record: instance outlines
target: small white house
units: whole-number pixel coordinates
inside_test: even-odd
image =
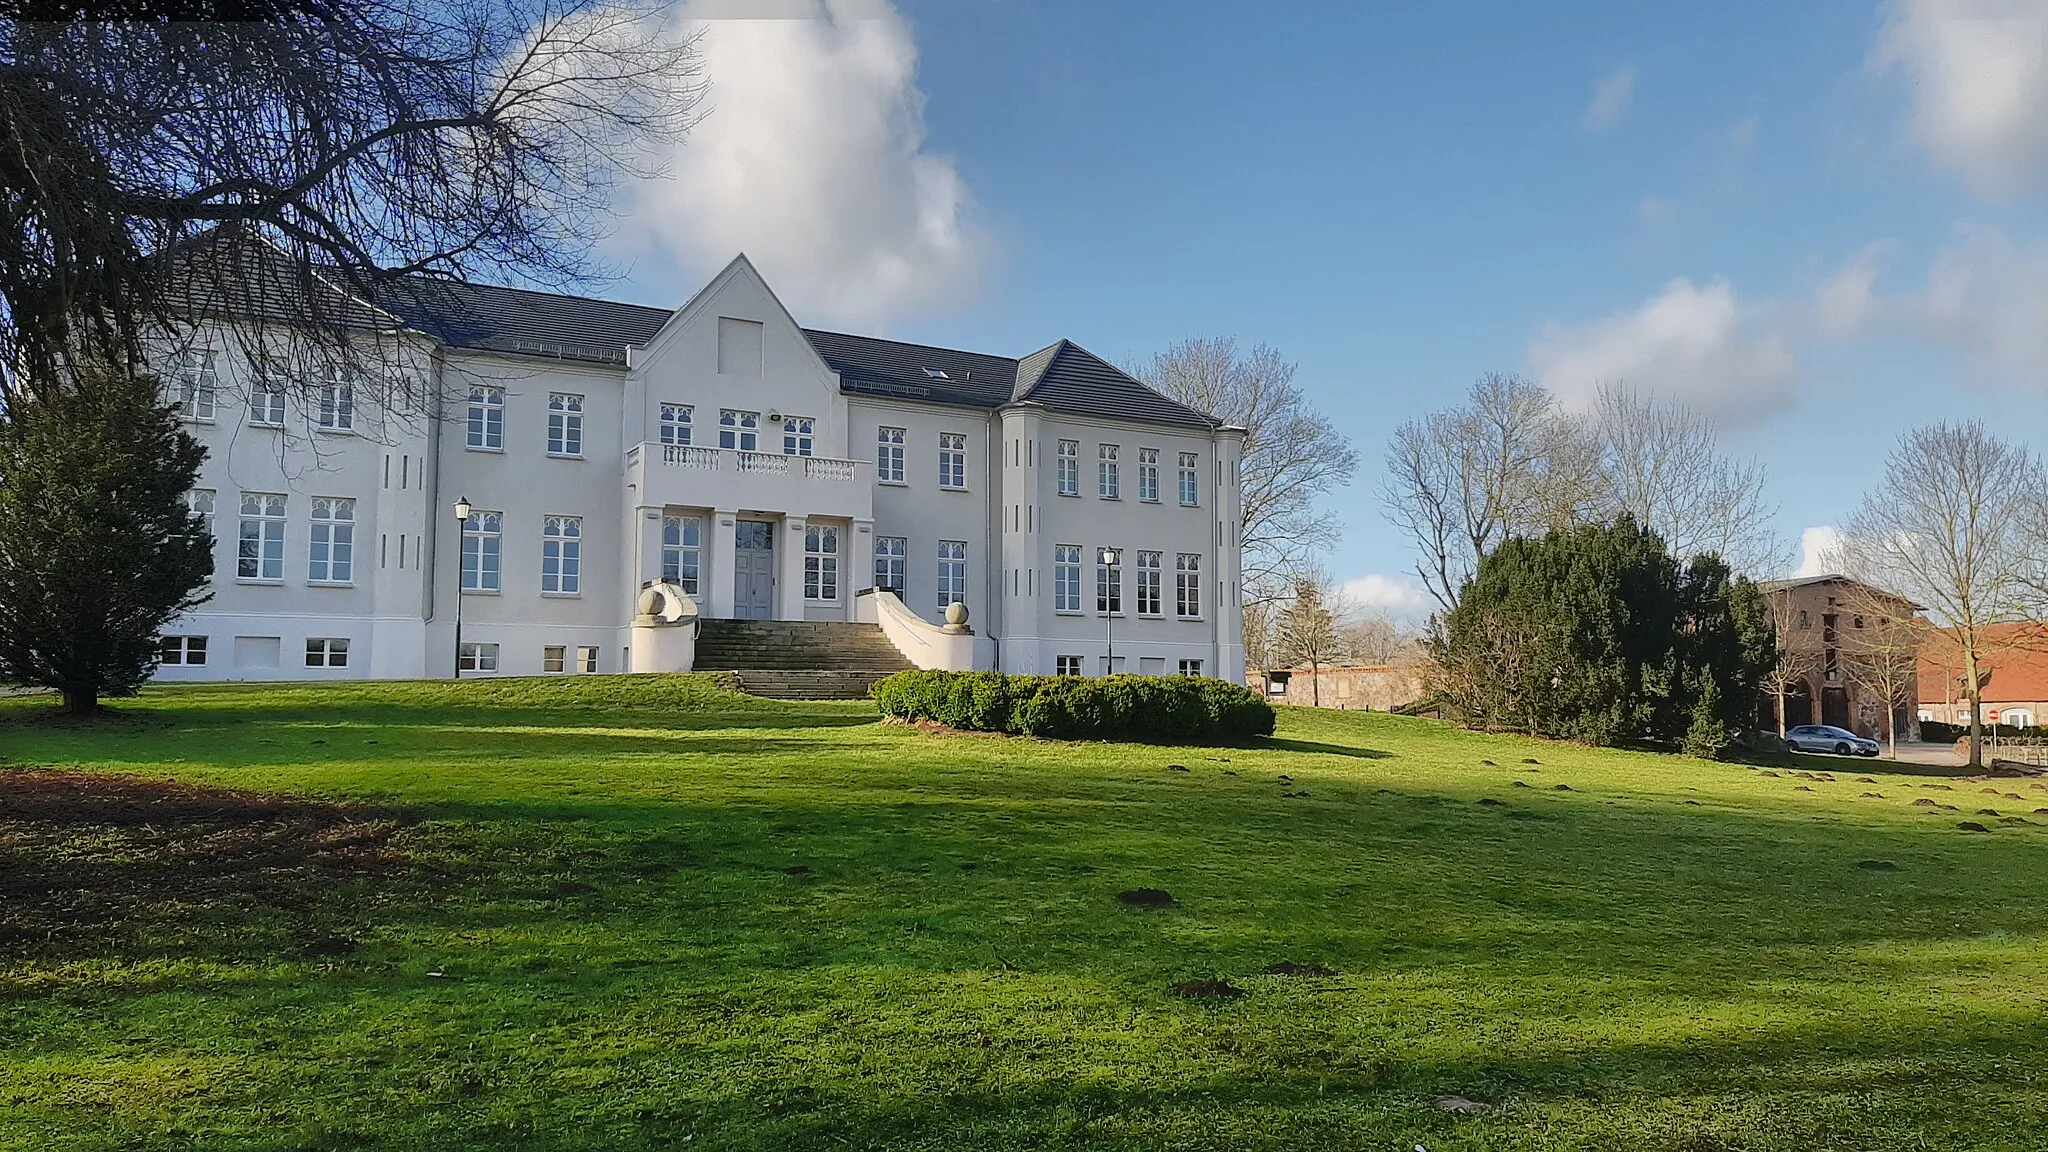
[[[1097,674],[1114,671],[1242,677],[1239,458],[1244,433],[1167,398],[1066,340],[1017,359],[800,328],[744,255],[676,311],[499,287],[463,284],[382,304],[400,323],[406,388],[370,387],[337,371],[315,389],[272,387],[249,370],[228,331],[201,323],[163,371],[208,455],[192,503],[210,517],[217,543],[212,600],[167,630],[162,680],[447,676],[460,660],[463,675],[614,672],[676,665],[678,658],[632,653],[643,589],[665,585],[702,618],[872,621],[879,588],[935,629],[956,602],[969,609],[973,665],[1015,672]],[[379,405],[393,395],[428,397],[419,411]]]

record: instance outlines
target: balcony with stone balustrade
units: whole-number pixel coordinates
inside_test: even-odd
[[[633,501],[642,506],[677,506],[748,510],[796,515],[866,519],[872,516],[872,462],[817,456],[801,456],[703,446],[644,442],[626,450],[626,480],[639,495]]]

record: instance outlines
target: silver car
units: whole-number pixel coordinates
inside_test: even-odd
[[[1857,755],[1873,758],[1879,754],[1880,746],[1876,741],[1861,737],[1842,728],[1825,725],[1801,725],[1789,729],[1786,736],[1786,750],[1794,752],[1829,752],[1839,755]]]

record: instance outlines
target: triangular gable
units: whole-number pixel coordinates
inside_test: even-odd
[[[736,279],[742,277],[750,278],[771,301],[805,346],[823,374],[836,378],[836,372],[817,352],[810,342],[803,329],[746,255],[741,251],[710,281],[671,315],[669,319],[646,343],[645,354],[654,356],[671,335],[701,315],[708,304]]]

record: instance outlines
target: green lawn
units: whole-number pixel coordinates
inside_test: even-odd
[[[1383,715],[1284,712],[1279,737],[1260,748],[1192,749],[939,735],[875,723],[870,706],[773,704],[727,694],[694,677],[154,690],[90,727],[54,721],[41,700],[0,700],[0,761],[366,803],[358,807],[82,788],[78,804],[26,808],[0,784],[0,1148],[43,1149],[881,1148],[1775,1150],[2040,1149],[2048,1116],[2048,823],[2046,790],[1887,774],[1885,764],[1810,757],[1764,769],[1466,734]],[[1170,984],[1227,977],[1242,998],[1180,999]],[[1485,1116],[1446,1115],[1431,1102],[1453,1092],[1499,1106]],[[1261,975],[1279,960],[1331,966],[1335,978]],[[1117,892],[1166,888],[1174,907],[1124,907]],[[241,813],[269,839],[237,841]]]

